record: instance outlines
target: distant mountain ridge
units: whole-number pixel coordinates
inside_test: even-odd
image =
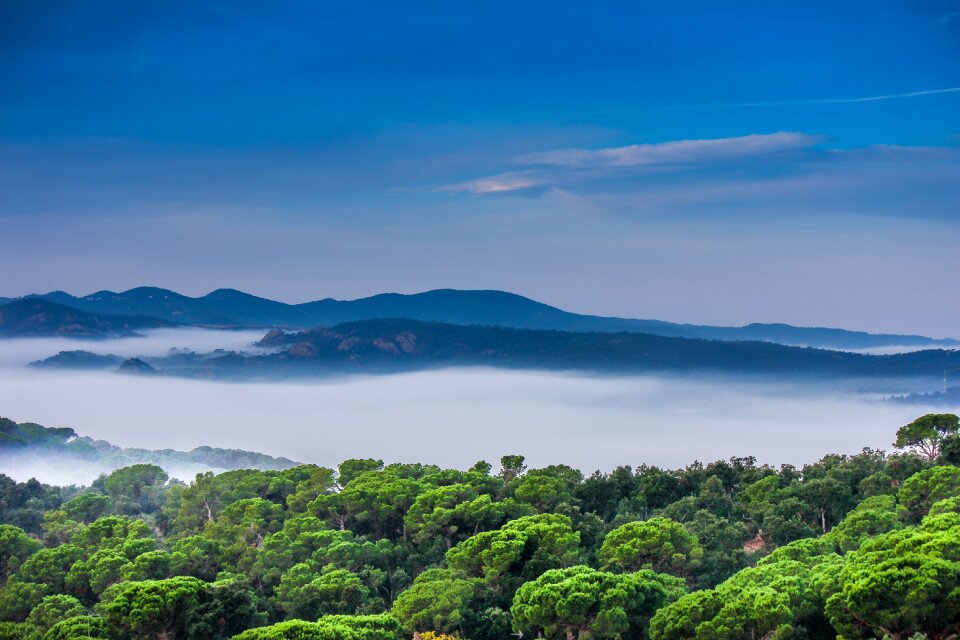
[[[26,298],[0,304],[0,337],[59,336],[81,338],[96,338],[110,336],[123,337],[137,335],[137,329],[143,329],[174,327],[175,323],[161,319],[139,315],[107,315],[81,310],[74,307],[55,303],[42,298]]]
[[[440,289],[414,294],[385,293],[355,300],[326,299],[298,304],[278,302],[231,289],[219,289],[204,296],[191,297],[161,288],[140,287],[123,292],[101,291],[80,298],[61,291],[31,295],[22,299],[40,299],[92,313],[116,316],[145,316],[182,324],[244,328],[273,328],[304,329],[372,319],[399,318],[463,325],[496,326],[527,329],[547,329],[580,332],[631,332],[667,336],[732,341],[761,341],[828,348],[857,349],[893,346],[931,347],[958,345],[957,339],[936,339],[914,335],[880,334],[829,328],[806,328],[783,324],[751,324],[741,327],[725,327],[673,323],[659,320],[607,317],[572,313],[519,295],[501,291]]]

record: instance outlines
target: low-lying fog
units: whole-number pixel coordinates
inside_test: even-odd
[[[103,355],[110,354],[126,357],[139,356],[165,356],[171,348],[187,349],[202,353],[218,349],[242,351],[257,350],[252,344],[264,336],[267,330],[255,330],[228,331],[191,328],[177,329],[161,329],[151,330],[135,337],[98,340],[81,340],[63,337],[10,339],[0,340],[0,370],[21,367],[30,362],[45,359],[61,351],[84,350]]]
[[[506,453],[523,453],[532,467],[564,462],[585,471],[646,463],[672,467],[747,454],[772,464],[813,462],[827,453],[855,453],[866,446],[890,450],[895,430],[929,408],[891,404],[830,384],[823,387],[699,378],[615,377],[473,369],[279,383],[226,383],[93,372],[52,371],[27,368],[25,363],[69,348],[124,355],[162,353],[173,346],[207,350],[218,347],[242,348],[260,333],[175,331],[128,341],[96,342],[21,340],[0,342],[0,416],[74,429],[81,434],[126,447],[190,449],[200,445],[251,450],[329,466],[349,457],[373,457],[391,461],[418,461],[463,468],[482,458],[494,463]],[[20,479],[36,474],[41,480],[89,482],[92,471],[61,469],[55,461],[27,467],[0,458],[0,471]]]

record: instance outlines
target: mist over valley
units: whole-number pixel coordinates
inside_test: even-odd
[[[75,429],[78,434],[124,447],[188,450],[202,446],[247,450],[329,466],[347,458],[372,456],[391,461],[415,460],[465,469],[481,458],[496,459],[510,451],[522,452],[534,464],[560,461],[588,472],[628,464],[679,465],[694,459],[708,461],[749,454],[768,464],[802,464],[829,452],[855,453],[865,446],[889,449],[890,431],[923,408],[886,401],[894,393],[934,390],[933,383],[912,379],[862,379],[684,373],[602,375],[597,373],[464,367],[374,375],[349,372],[305,379],[218,381],[100,371],[50,369],[28,366],[50,352],[92,348],[90,342],[63,338],[32,338],[0,341],[0,406],[6,418]],[[261,332],[186,328],[154,330],[142,336],[96,342],[96,351],[122,357],[168,358],[171,350],[263,352],[254,344],[264,336]],[[31,475],[47,481],[89,482],[107,467],[67,465],[4,453],[4,472],[22,480]],[[180,465],[167,471],[186,480],[205,466]]]

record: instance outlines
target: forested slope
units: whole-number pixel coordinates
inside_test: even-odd
[[[853,456],[831,455],[802,468],[762,466],[749,456],[671,470],[645,466],[585,474],[561,464],[527,470],[522,455],[503,456],[497,473],[483,460],[465,472],[420,464],[389,464],[370,459],[347,460],[335,470],[308,464],[280,471],[245,470],[199,475],[189,485],[169,482],[163,470],[153,465],[127,466],[83,488],[2,481],[0,490],[0,638],[243,639],[397,640],[409,637],[490,640],[517,637],[600,639],[921,638],[948,640],[960,632],[960,448],[956,415],[925,416],[897,432],[898,454],[867,450]]]

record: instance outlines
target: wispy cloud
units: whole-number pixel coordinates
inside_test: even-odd
[[[944,88],[867,96],[839,98],[822,98],[776,101],[745,102],[731,103],[720,103],[669,107],[665,110],[697,110],[789,106],[848,104],[864,103],[954,93],[960,92],[960,87],[948,87]]]
[[[520,157],[516,160],[521,164],[571,167],[620,167],[706,163],[812,147],[822,141],[822,137],[795,132],[777,132],[770,134],[761,134],[713,139],[680,140],[653,144],[642,144],[596,149],[568,149],[529,154]]]
[[[587,181],[601,179],[612,173],[648,170],[677,171],[687,167],[717,165],[733,161],[809,149],[822,142],[824,137],[796,132],[777,132],[724,138],[683,140],[592,149],[584,148],[570,148],[526,154],[513,159],[512,163],[526,168],[506,172],[441,187],[441,191],[470,193],[480,195],[511,193],[534,193],[562,183]]]
[[[439,191],[456,192],[467,192],[479,195],[485,195],[514,192],[541,188],[545,181],[532,174],[526,174],[522,172],[514,172],[512,173],[505,173],[441,187]]]

